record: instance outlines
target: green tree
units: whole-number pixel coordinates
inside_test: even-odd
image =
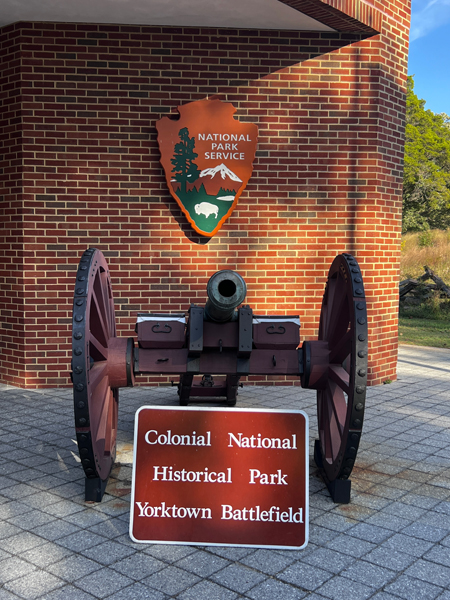
[[[200,171],[194,161],[198,154],[194,153],[195,141],[194,137],[189,137],[189,130],[186,128],[182,128],[179,132],[180,143],[175,144],[173,157],[170,162],[175,166],[172,170],[175,180],[181,183],[183,192],[187,192],[187,183],[193,183],[199,177]]]
[[[413,78],[409,76],[407,92],[405,152],[403,198],[403,231],[423,230],[431,228],[445,228],[450,227],[450,134],[449,119],[444,113],[437,114],[425,109],[425,101],[418,98],[414,91],[414,83]]]

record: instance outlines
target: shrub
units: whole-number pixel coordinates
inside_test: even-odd
[[[433,245],[433,236],[431,231],[429,230],[425,230],[418,234],[418,243],[419,247],[429,247]]]

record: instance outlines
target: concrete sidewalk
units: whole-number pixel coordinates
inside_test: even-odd
[[[141,405],[177,405],[176,388],[135,388],[120,391],[118,463],[101,504],[87,505],[84,501],[84,475],[79,462],[75,440],[71,389],[29,391],[0,385],[0,600],[90,600],[95,599],[128,600],[176,598],[180,600],[230,600],[238,598],[277,600],[362,599],[450,600],[450,350],[401,346],[398,382],[369,389],[362,439],[352,479],[352,502],[348,505],[334,505],[312,461],[312,446],[317,430],[314,392],[290,387],[243,387],[238,398],[238,407],[303,409],[309,415],[311,443],[309,545],[301,551],[242,548],[133,544],[128,534],[134,413]]]

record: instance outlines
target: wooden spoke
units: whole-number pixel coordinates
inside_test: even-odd
[[[108,356],[108,350],[107,345],[103,344],[89,331],[89,355],[94,361],[98,361],[107,360]]]
[[[98,386],[104,381],[108,382],[108,367],[106,361],[98,361],[93,363],[89,371],[89,385],[91,394],[95,392]]]
[[[347,407],[347,403],[346,398],[342,390],[335,385],[334,382],[330,382],[329,389],[329,394],[328,398],[330,403],[330,420],[333,420],[337,425],[340,439],[344,433],[345,424]]]
[[[109,396],[107,421],[105,431],[104,448],[104,452],[105,456],[109,456],[113,453],[114,449],[112,445],[113,439],[117,434],[114,430],[113,420],[114,407],[114,403],[113,390],[109,389]]]
[[[102,346],[107,346],[108,341],[111,336],[110,333],[111,329],[110,324],[108,321],[108,316],[104,314],[104,307],[101,303],[101,298],[95,295],[94,294],[91,300],[90,321],[90,333],[104,345]]]
[[[327,332],[325,335],[329,343],[330,349],[332,349],[340,342],[347,332],[348,330],[350,318],[349,313],[348,297],[343,294],[342,283],[340,283],[341,287],[341,294],[336,295],[336,299],[339,304],[330,311],[331,314],[330,319],[330,324]]]
[[[332,364],[329,368],[329,375],[330,379],[338,385],[340,389],[348,394],[350,390],[349,385],[349,373],[346,372],[344,368],[336,364]]]
[[[352,349],[353,337],[353,333],[351,327],[344,335],[335,345],[333,348],[330,348],[330,363],[342,364],[351,353]]]
[[[98,458],[110,455],[111,446],[107,444],[107,439],[111,445],[112,423],[112,412],[114,409],[114,401],[112,391],[108,385],[108,381],[104,378],[99,385],[96,391],[97,405],[97,413],[93,419],[92,434],[92,438],[96,454]],[[108,426],[110,429],[108,432]]]
[[[97,429],[104,409],[104,405],[108,398],[109,384],[109,380],[106,363],[96,363],[91,371],[96,372],[97,376],[92,380],[90,380],[90,413],[91,429],[94,434]],[[93,435],[93,439],[95,440],[97,436]]]

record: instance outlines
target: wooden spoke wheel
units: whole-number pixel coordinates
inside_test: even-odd
[[[134,380],[132,368],[134,338],[125,339],[117,338],[114,305],[108,266],[102,253],[94,248],[84,252],[78,267],[74,298],[72,348],[72,375],[74,395],[75,426],[81,461],[86,477],[86,499],[98,499],[89,497],[88,488],[94,490],[95,484],[88,485],[88,480],[97,480],[104,489],[115,459],[118,415],[118,388],[128,385],[132,385]]]
[[[322,470],[328,482],[348,479],[354,465],[362,430],[367,382],[367,365],[368,343],[366,302],[361,271],[355,258],[349,254],[343,254],[336,257],[330,268],[322,304],[318,338],[318,342],[304,342],[304,387],[309,387],[317,390],[317,406],[319,439],[315,450],[316,461]]]

